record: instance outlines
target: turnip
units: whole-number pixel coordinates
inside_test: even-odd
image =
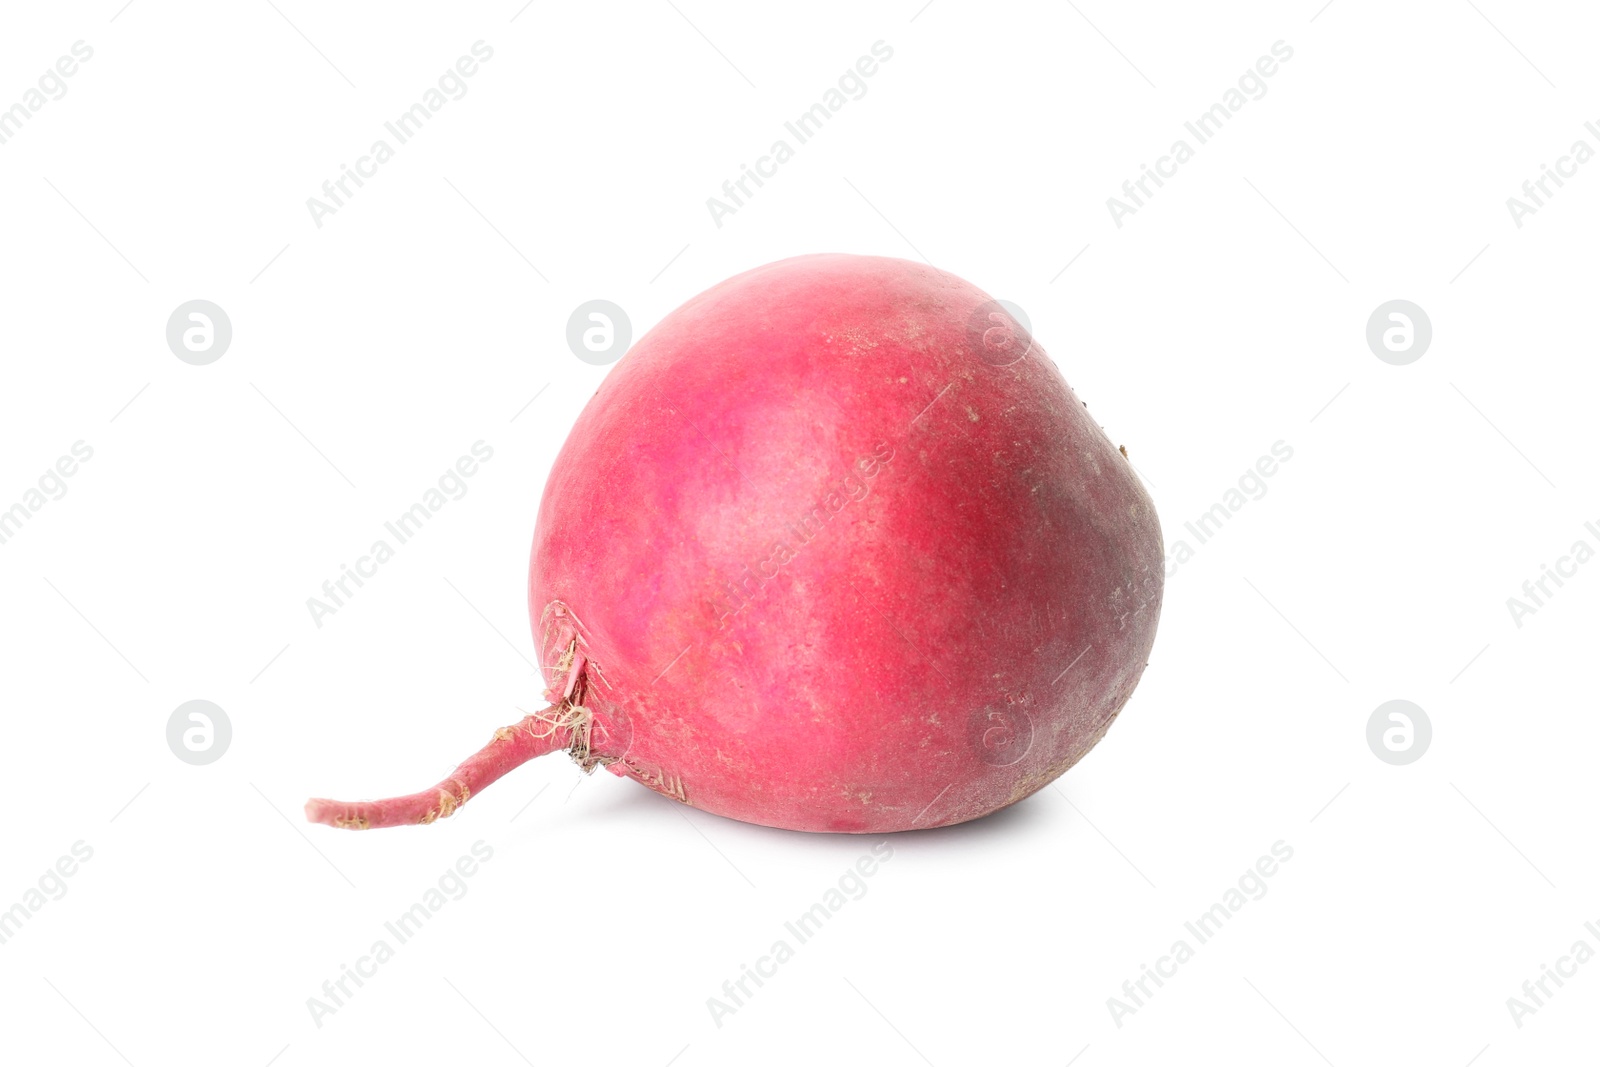
[[[1124,453],[1112,444],[1026,329],[978,288],[931,267],[898,259],[826,254],[787,259],[734,277],[695,297],[660,322],[613,369],[577,419],[546,484],[532,546],[528,601],[550,706],[506,728],[432,790],[377,802],[309,801],[310,820],[353,829],[425,823],[450,815],[493,781],[533,757],[563,749],[587,772],[599,766],[691,806],[747,822],[806,831],[876,833],[963,823],[1017,802],[1059,777],[1099,741],[1133,692],[1155,638],[1164,556],[1157,515]]]

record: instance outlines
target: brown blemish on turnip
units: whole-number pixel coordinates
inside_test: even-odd
[[[664,770],[647,766],[624,758],[622,764],[632,777],[653,790],[686,803],[690,803],[681,776]]]
[[[419,821],[422,825],[430,824],[440,818],[447,818],[467,802],[471,795],[470,787],[452,778],[448,784],[459,786],[459,795],[442,788],[438,790],[438,804],[423,815]]]

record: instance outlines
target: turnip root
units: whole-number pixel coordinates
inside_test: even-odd
[[[445,817],[519,763],[557,749],[697,808],[749,822],[807,831],[876,833],[963,823],[1017,802],[1063,774],[1102,737],[1133,692],[1153,643],[1162,593],[1163,549],[1156,512],[1128,462],[1084,409],[1043,350],[999,304],[961,279],[919,263],[876,257],[814,254],[739,274],[689,301],[647,333],[611,372],[579,417],[548,478],[534,535],[528,598],[551,707],[502,730],[437,788],[411,796],[365,803],[308,802],[310,820],[351,829],[422,823]]]

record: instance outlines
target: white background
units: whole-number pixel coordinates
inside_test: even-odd
[[[1593,663],[1600,562],[1587,565],[1518,628],[1505,603],[1600,521],[1594,474],[1596,162],[1517,228],[1505,202],[1600,119],[1594,14],[1582,5],[1334,0],[1331,4],[881,3],[368,4],[109,2],[8,8],[0,43],[0,108],[16,102],[79,39],[95,55],[0,151],[4,388],[0,392],[0,509],[15,504],[79,439],[95,454],[0,552],[5,635],[0,909],[16,903],[80,839],[94,854],[0,951],[0,1057],[85,1064],[670,1063],[1497,1064],[1589,1062],[1600,962],[1586,965],[1518,1028],[1505,1002],[1599,923]],[[1101,745],[1053,788],[977,824],[893,837],[893,859],[739,1011],[716,1026],[707,1007],[874,843],[746,826],[671,804],[635,784],[551,758],[518,770],[449,821],[424,829],[352,835],[302,823],[303,798],[405,792],[430,784],[538,697],[524,602],[527,552],[544,477],[568,428],[605,373],[568,352],[564,324],[582,300],[615,300],[643,330],[715,281],[771,260],[816,250],[923,257],[1026,309],[1036,336],[1147,479],[1167,536],[1197,549],[1171,576],[1152,662],[1134,699]],[[495,450],[469,488],[319,630],[305,605],[479,439]],[[1280,39],[1295,50],[1267,87],[1120,229],[1105,204]],[[720,229],[704,203],[881,39],[894,57]],[[480,39],[494,58],[321,229],[305,206]],[[306,1005],[480,839],[494,850],[467,888],[319,1027]],[[1280,839],[1294,859],[1119,1027],[1107,1005]],[[232,747],[209,767],[180,763],[164,739],[168,715],[189,699],[215,700],[232,719]],[[180,363],[163,337],[172,309],[201,297],[227,310],[233,345],[209,367]],[[1363,337],[1372,309],[1400,297],[1425,308],[1435,337],[1415,364],[1381,363]],[[1373,708],[1400,697],[1426,709],[1434,742],[1411,766],[1381,763],[1364,738]],[[1203,547],[1183,531],[1280,440],[1294,457]]]

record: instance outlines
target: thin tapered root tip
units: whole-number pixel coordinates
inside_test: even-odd
[[[497,729],[488,745],[458,766],[451,776],[428,791],[374,801],[346,802],[317,798],[306,801],[305,810],[308,821],[344,829],[360,830],[406,825],[425,825],[454,814],[469,798],[519,765],[546,753],[567,748],[572,741],[574,720],[552,708],[526,718],[514,726]]]
[[[362,830],[392,824],[384,821],[373,822],[374,809],[387,805],[393,805],[399,798],[388,801],[358,802],[341,802],[328,799],[317,798],[306,801],[305,811],[308,821],[343,829]]]
[[[456,776],[433,789],[421,793],[375,801],[343,802],[324,799],[311,799],[304,808],[309,821],[344,829],[359,830],[417,824],[427,824],[454,814],[471,797],[471,788]]]

